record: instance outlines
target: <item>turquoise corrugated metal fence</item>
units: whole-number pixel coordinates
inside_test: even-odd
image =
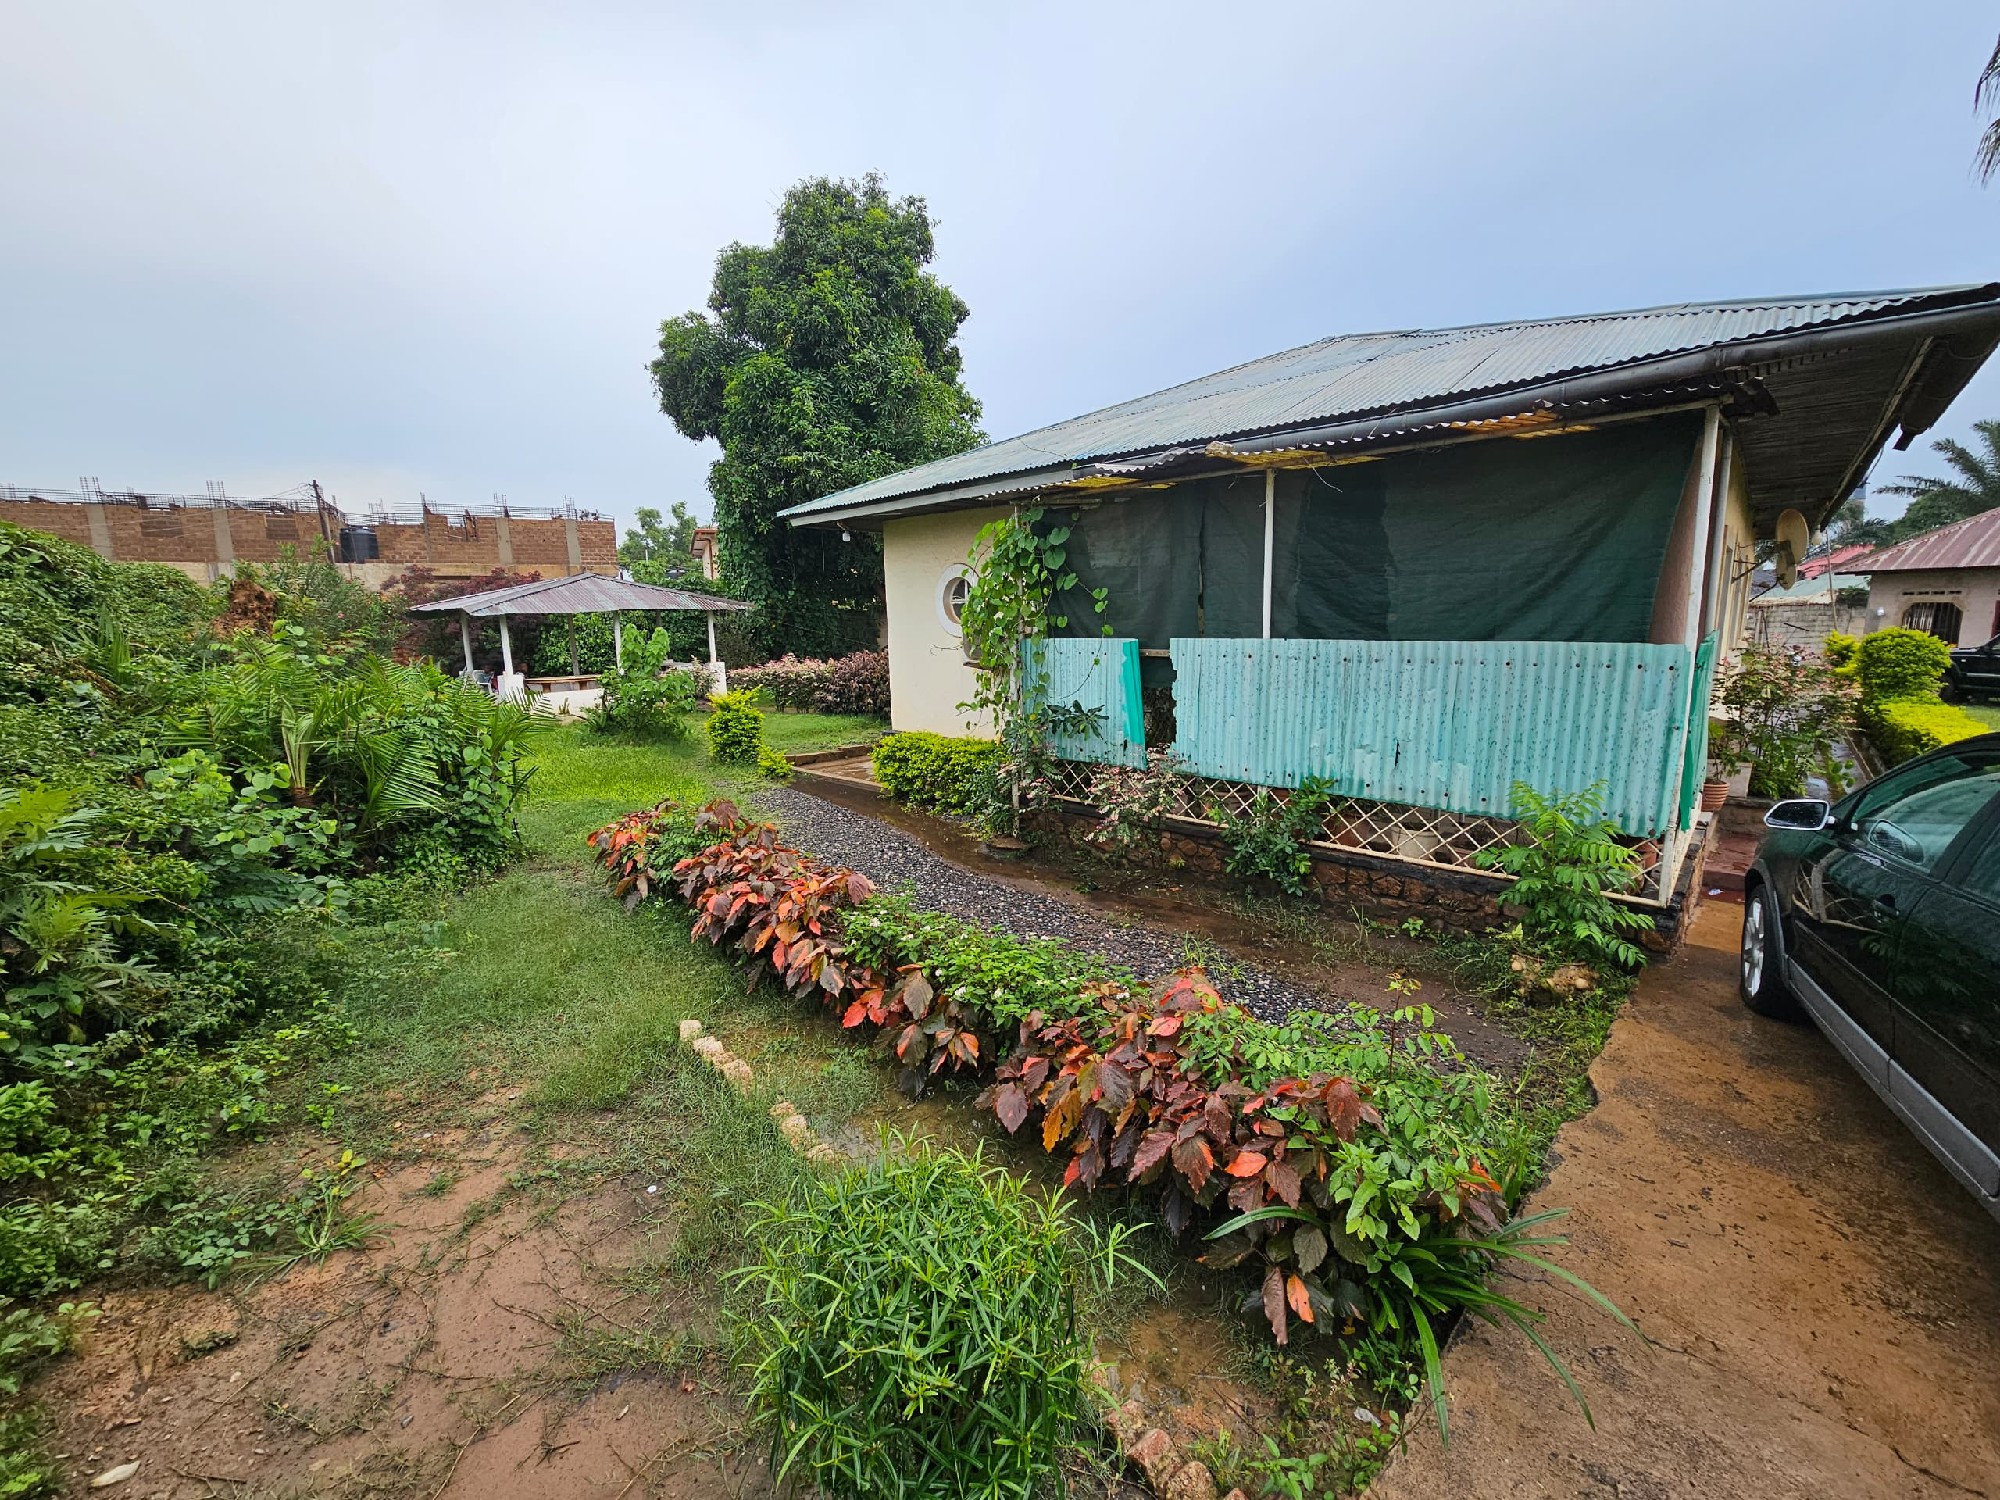
[[[1685,753],[1692,654],[1685,647],[1618,643],[1480,642],[1393,642],[1181,638],[1171,642],[1176,675],[1177,757],[1197,774],[1276,786],[1296,786],[1308,774],[1330,778],[1345,795],[1475,814],[1509,816],[1514,780],[1551,792],[1577,791],[1604,781],[1608,816],[1633,835],[1660,835],[1675,822]]]
[[[1029,704],[1077,705],[1102,715],[1094,732],[1054,735],[1054,752],[1064,759],[1131,766],[1145,765],[1143,714],[1140,695],[1138,643],[1133,639],[1044,638],[1023,642],[1024,686]]]
[[[1718,636],[1712,632],[1700,644],[1695,652],[1688,712],[1688,731],[1686,736],[1679,807],[1679,827],[1691,827],[1700,784],[1706,772],[1708,741],[1709,704],[1718,652]]]

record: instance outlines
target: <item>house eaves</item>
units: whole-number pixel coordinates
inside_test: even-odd
[[[1549,321],[1337,338],[1283,353],[1053,426],[878,479],[782,512],[792,524],[876,525],[891,517],[991,503],[1055,490],[1069,499],[1097,488],[1166,481],[1204,468],[1316,465],[1392,447],[1557,430],[1613,415],[1697,400],[1725,402],[1740,424],[1760,530],[1791,506],[1820,517],[1851,489],[1899,427],[1902,445],[1933,423],[2000,339],[2000,283],[1901,292],[1681,306]]]

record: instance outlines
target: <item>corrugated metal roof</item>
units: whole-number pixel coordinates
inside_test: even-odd
[[[1829,603],[1837,591],[1850,588],[1865,589],[1870,585],[1865,574],[1834,573],[1812,578],[1801,578],[1789,587],[1775,587],[1767,590],[1749,601],[1753,607],[1803,603]]]
[[[744,602],[665,587],[648,585],[591,573],[584,573],[526,583],[415,606],[411,612],[458,613],[474,617],[587,614],[621,611],[744,611],[752,607]]]
[[[1879,551],[1866,561],[1866,569],[1869,573],[1978,567],[2000,567],[2000,509],[1995,509],[1914,537]]]
[[[1676,305],[1622,312],[1451,328],[1338,336],[1234,367],[1209,376],[794,506],[782,514],[800,520],[902,497],[1112,458],[1369,416],[1411,414],[1488,395],[1530,390],[1585,373],[1615,369],[1723,345],[1958,304],[1995,290],[1970,284],[1952,287]]]

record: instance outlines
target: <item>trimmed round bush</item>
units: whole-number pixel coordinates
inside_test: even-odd
[[[1864,699],[1871,703],[1900,699],[1935,699],[1950,660],[1950,648],[1941,639],[1924,632],[1894,626],[1863,637],[1856,652],[1857,673]]]
[[[756,690],[742,690],[714,695],[706,727],[712,758],[719,763],[749,765],[758,764],[764,748],[762,712],[755,706]]]
[[[1001,746],[996,740],[948,736],[927,731],[906,731],[887,735],[872,748],[871,761],[877,783],[895,800],[945,813],[971,815],[990,805],[994,798],[994,780],[1001,758]]]
[[[784,1205],[764,1205],[751,1230],[751,1261],[737,1275],[733,1311],[739,1356],[750,1378],[752,1415],[771,1435],[774,1468],[781,1476],[809,1481],[837,1500],[954,1500],[964,1497],[1025,1497],[1044,1492],[1083,1413],[1088,1351],[1077,1327],[1073,1273],[1064,1243],[1069,1223],[1059,1201],[1038,1197],[1004,1171],[954,1151],[893,1140],[883,1160],[805,1185]]]

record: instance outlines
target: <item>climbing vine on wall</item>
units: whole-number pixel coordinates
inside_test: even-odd
[[[1069,526],[1059,523],[1041,530],[1046,511],[1032,507],[983,526],[968,558],[973,579],[959,618],[965,651],[977,670],[977,688],[961,709],[992,714],[1005,750],[994,781],[995,805],[977,817],[987,832],[1019,835],[1021,813],[1042,802],[1051,734],[1064,728],[1083,729],[1074,719],[1090,712],[1079,705],[1030,704],[1025,689],[1022,643],[1069,627],[1069,616],[1055,609],[1055,599],[1078,585],[1078,576],[1068,565]],[[1106,590],[1089,589],[1092,611],[1102,617],[1109,604]],[[1112,633],[1108,623],[1098,627],[1106,637]]]
[[[973,579],[959,618],[966,652],[978,670],[978,688],[966,708],[992,712],[1003,727],[1021,704],[1021,642],[1069,627],[1068,615],[1054,611],[1055,597],[1078,586],[1078,575],[1068,567],[1069,526],[1058,524],[1040,531],[1046,511],[1033,507],[987,524],[977,535],[969,559]],[[1108,593],[1102,588],[1089,590],[1094,613],[1101,616],[1108,607]],[[1109,637],[1112,627],[1103,623],[1101,633]]]

